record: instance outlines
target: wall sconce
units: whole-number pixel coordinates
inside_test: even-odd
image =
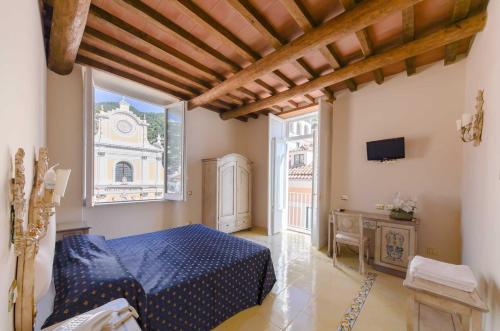
[[[462,116],[462,118],[456,121],[457,131],[460,132],[462,141],[465,142],[474,142],[474,146],[478,146],[480,143],[482,138],[483,120],[484,116],[483,109],[484,100],[483,97],[484,91],[479,89],[476,99],[476,114],[464,113]]]
[[[45,188],[49,190],[53,190],[54,194],[53,195],[53,202],[58,205],[60,204],[60,198],[64,197],[67,185],[71,171],[71,169],[59,169],[53,170],[60,164],[57,164],[48,169],[44,177],[44,184]]]

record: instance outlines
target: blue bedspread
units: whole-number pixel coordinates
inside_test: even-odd
[[[260,245],[219,232],[201,225],[191,225],[178,228],[146,234],[104,241],[108,254],[114,257],[119,263],[112,268],[126,268],[124,273],[140,284],[143,294],[131,301],[125,296],[131,304],[139,308],[143,328],[149,330],[209,330],[240,311],[261,303],[276,281],[269,249]],[[65,256],[57,252],[55,266],[60,267],[59,261],[63,263]],[[67,291],[58,282],[56,277],[56,293]],[[86,241],[87,236],[80,236],[72,241]],[[78,300],[71,305],[80,306]]]
[[[139,311],[144,312],[146,305],[146,296],[140,283],[123,267],[118,259],[112,252],[102,236],[88,235],[70,237],[56,243],[56,249],[54,261],[54,281],[56,289],[53,312],[46,321],[44,327],[51,325],[95,308],[115,299],[123,297]]]

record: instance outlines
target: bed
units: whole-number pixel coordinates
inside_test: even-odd
[[[69,237],[57,243],[54,261],[54,280],[56,291],[53,312],[43,326],[48,326],[84,312],[123,296],[140,314],[139,322],[144,330],[209,330],[240,311],[261,303],[272,288],[276,280],[269,249],[255,243],[219,232],[203,225],[189,225],[182,227],[146,234],[108,240],[101,236],[89,235]]]

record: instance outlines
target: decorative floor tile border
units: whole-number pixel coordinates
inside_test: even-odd
[[[351,305],[346,313],[343,317],[338,327],[337,331],[351,331],[354,325],[360,314],[365,302],[376,279],[377,275],[376,273],[368,272],[365,278],[357,295],[354,299]]]

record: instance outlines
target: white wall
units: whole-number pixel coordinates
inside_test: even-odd
[[[237,143],[237,152],[246,156],[252,161],[253,179],[252,187],[253,191],[252,197],[253,215],[253,224],[263,228],[267,228],[267,218],[268,198],[267,194],[268,186],[268,116],[260,116],[257,120],[251,120],[242,126],[241,130],[239,130],[233,138]]]
[[[466,82],[465,91],[467,112],[474,112],[477,93],[478,89],[484,89],[484,104],[485,118],[483,136],[483,140],[480,146],[474,147],[471,143],[463,145],[462,202],[462,212],[463,262],[471,266],[480,281],[481,293],[486,299],[491,311],[485,318],[485,330],[500,330],[500,324],[500,184],[500,44],[498,40],[500,33],[500,1],[490,1],[488,12],[489,16],[485,30],[477,36],[466,64]]]
[[[7,310],[7,294],[15,273],[15,258],[10,241],[10,225],[9,182],[12,175],[13,156],[19,147],[25,148],[26,185],[24,190],[29,194],[32,182],[33,171],[34,153],[39,147],[45,145],[45,105],[46,67],[40,16],[37,1],[16,1],[2,7],[0,14],[0,43],[1,47],[0,56],[0,99],[2,103],[0,110],[0,247],[0,263],[1,267],[0,278],[0,330],[13,330],[13,314]]]
[[[72,222],[84,220],[92,227],[92,232],[106,235],[109,238],[154,231],[168,227],[201,222],[201,159],[215,157],[234,152],[241,153],[253,161],[253,194],[254,224],[265,227],[267,222],[267,117],[262,116],[257,120],[250,120],[247,124],[236,120],[222,121],[216,113],[202,109],[196,109],[188,112],[186,119],[188,175],[187,190],[192,192],[185,202],[152,202],[124,205],[113,205],[84,208],[82,200],[83,170],[83,84],[81,67],[77,67],[70,76],[62,76],[49,72],[48,77],[48,112],[47,116],[48,126],[48,145],[54,158],[63,166],[73,169],[67,193],[58,212],[58,222]]]
[[[460,207],[461,143],[455,128],[455,121],[463,111],[463,96],[465,68],[464,61],[444,67],[442,62],[435,64],[408,78],[405,73],[387,79],[381,87],[372,82],[355,93],[347,93],[340,95],[334,103],[333,136],[333,206],[366,211],[375,212],[375,203],[390,203],[395,192],[400,192],[404,195],[418,198],[418,216],[421,220],[419,239],[419,252],[423,255],[426,247],[437,248],[439,254],[438,259],[453,262],[460,262]],[[384,164],[366,161],[366,141],[404,136],[406,140],[406,158],[390,164]],[[350,197],[347,203],[340,200],[340,194],[346,194]]]

